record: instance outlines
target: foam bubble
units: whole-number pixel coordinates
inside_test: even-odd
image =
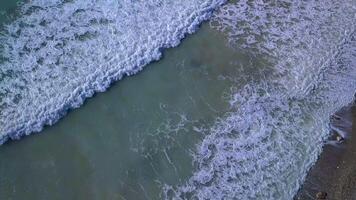
[[[162,0],[133,1],[129,0],[113,1],[109,0],[91,1],[76,0],[72,1],[48,0],[49,1],[35,0],[25,3],[21,6],[20,17],[7,25],[0,36],[1,44],[1,55],[3,59],[0,70],[0,144],[4,142],[9,138],[17,139],[21,136],[40,131],[44,125],[51,125],[66,114],[67,110],[79,107],[85,99],[97,92],[105,91],[113,81],[117,81],[123,77],[135,74],[150,62],[160,58],[162,49],[177,46],[182,38],[187,34],[193,33],[201,22],[209,17],[213,9],[222,4],[224,0],[184,0],[180,1]]]
[[[274,63],[273,72],[263,80],[254,80],[240,89],[236,89],[231,95],[231,112],[216,121],[215,125],[205,132],[206,136],[198,146],[194,161],[196,169],[191,178],[184,184],[177,186],[166,186],[164,192],[167,199],[238,199],[292,199],[304,179],[308,170],[316,160],[329,133],[329,116],[352,101],[356,88],[356,50],[355,1],[334,2],[330,1],[254,1],[242,0],[224,6],[216,13],[210,25],[225,33],[228,37],[230,46],[239,50],[248,49],[258,55],[265,57]]]
[[[214,28],[227,34],[231,46],[238,48],[249,48],[256,52],[256,54],[264,54],[275,62],[274,70],[275,70],[274,78],[279,77],[278,81],[283,83],[292,92],[307,93],[317,81],[318,76],[323,69],[327,67],[338,51],[339,47],[354,29],[355,13],[356,9],[354,0],[346,0],[337,2],[331,1],[300,1],[296,2],[290,1],[274,1],[266,2],[259,0],[252,3],[247,0],[241,0],[235,3],[223,6],[213,17],[210,24]]]

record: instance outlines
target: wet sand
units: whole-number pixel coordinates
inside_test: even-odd
[[[332,144],[326,144],[324,147],[323,152],[316,163],[309,172],[304,183],[299,192],[296,196],[294,200],[306,200],[317,199],[315,195],[319,192],[327,192],[327,200],[356,200],[356,105],[352,104],[342,109],[336,113],[336,117],[331,118],[332,135],[330,140],[334,142],[336,133],[345,134],[345,140],[341,143],[329,142]],[[335,129],[336,126],[337,132]]]

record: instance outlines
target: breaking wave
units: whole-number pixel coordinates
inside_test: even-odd
[[[245,79],[251,71],[261,71],[259,78],[254,77],[245,85],[236,84],[231,90],[230,99],[231,110],[223,117],[218,119],[210,129],[201,129],[205,137],[197,147],[194,157],[194,171],[192,177],[182,185],[164,187],[164,194],[167,199],[230,199],[290,199],[295,195],[307,172],[317,158],[329,133],[329,116],[343,106],[351,102],[356,89],[356,5],[353,0],[297,1],[279,0],[275,1],[249,0],[233,1],[221,7],[212,15],[212,11],[223,4],[224,0],[153,0],[139,1],[123,0],[119,1],[103,0],[95,1],[73,0],[33,0],[20,5],[19,16],[1,30],[0,39],[1,60],[0,67],[0,143],[39,131],[46,125],[51,125],[66,114],[67,110],[79,107],[85,99],[97,92],[105,91],[112,82],[136,73],[150,62],[160,59],[163,49],[177,46],[186,34],[193,33],[201,22],[212,16],[210,23],[211,27],[224,33],[231,48],[240,51],[247,51],[268,60],[270,64],[263,69],[249,69],[241,70]]]
[[[90,1],[78,0],[69,1],[61,0],[34,0],[22,4],[19,11],[19,17],[5,26],[1,33],[0,39],[1,47],[0,82],[0,145],[8,139],[17,139],[24,135],[40,131],[44,125],[52,125],[70,109],[79,107],[85,99],[97,92],[105,91],[112,82],[136,73],[149,63],[159,59],[162,53],[162,49],[177,46],[186,34],[193,33],[201,22],[211,16],[212,11],[224,2],[224,0],[151,0],[139,1],[123,0],[119,1],[109,0]]]
[[[210,129],[203,132],[206,136],[198,146],[194,159],[195,170],[191,178],[184,184],[177,186],[165,185],[164,194],[167,199],[222,199],[292,199],[298,190],[309,169],[316,160],[329,133],[329,117],[339,109],[352,101],[356,88],[356,6],[355,1],[259,1],[241,0],[224,5],[214,15],[210,23],[212,27],[225,33],[230,47],[237,50],[252,52],[271,61],[273,67],[265,66],[269,71],[259,69],[263,74],[261,79],[251,80],[249,84],[240,86],[236,84],[230,97],[231,112],[217,121]]]

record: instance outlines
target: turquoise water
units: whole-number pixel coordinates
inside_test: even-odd
[[[228,94],[241,65],[258,65],[258,63],[250,63],[251,59],[247,55],[235,52],[225,46],[226,42],[220,33],[212,29],[205,23],[198,33],[185,39],[179,48],[167,50],[163,59],[150,65],[141,73],[116,83],[106,93],[100,93],[89,99],[81,108],[72,111],[56,125],[46,128],[40,133],[4,144],[0,150],[0,190],[1,199],[140,199],[157,199],[161,194],[163,184],[175,185],[184,182],[192,173],[192,155],[198,142],[204,135],[194,130],[209,127],[217,116],[222,116],[229,108],[228,99],[223,97]]]
[[[331,114],[352,100],[356,84],[355,58],[356,52],[355,1],[348,0],[336,3],[332,1],[290,1],[262,2],[244,0],[231,2],[222,6],[220,0],[144,1],[123,0],[119,1],[101,0],[95,2],[83,1],[34,0],[26,2],[19,8],[16,3],[7,2],[1,15],[1,24],[8,24],[1,28],[0,99],[0,143],[13,138],[0,147],[0,199],[284,199],[292,199],[321,151],[329,132],[328,122]],[[211,19],[198,27],[203,19]]]
[[[1,4],[0,11],[0,23],[3,24],[6,22],[9,22],[14,15],[16,15],[16,10],[18,7],[18,6],[20,2],[21,4],[22,0],[15,0],[11,1],[5,0],[0,0],[0,6]]]

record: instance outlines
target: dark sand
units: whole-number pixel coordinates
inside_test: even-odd
[[[331,136],[331,140],[335,140],[335,133],[337,132],[346,134],[346,140],[339,144],[325,144],[323,151],[315,165],[312,167],[307,176],[304,184],[295,198],[295,200],[307,200],[316,199],[316,194],[321,191],[326,192],[328,200],[356,200],[356,105],[354,104],[340,110],[331,120],[331,127],[337,127],[339,131],[332,130],[333,136]]]

